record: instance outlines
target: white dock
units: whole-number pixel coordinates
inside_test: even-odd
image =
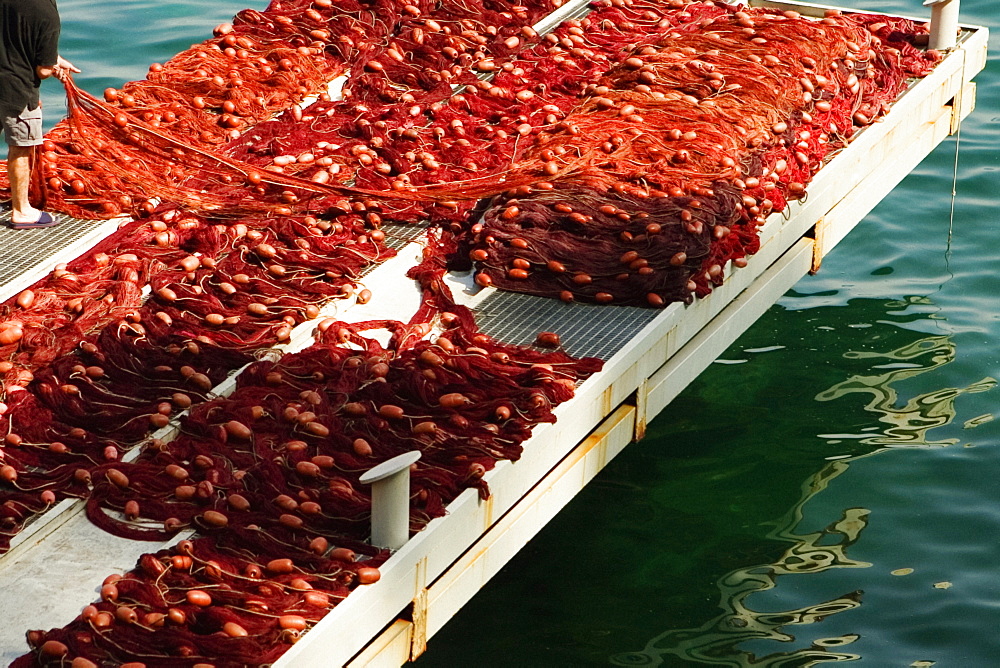
[[[470,488],[449,505],[447,515],[431,522],[384,563],[378,583],[358,588],[298,641],[274,666],[279,667],[398,666],[421,654],[432,636],[611,459],[644,433],[645,425],[803,275],[819,268],[822,259],[844,236],[974,109],[974,77],[986,64],[988,31],[965,25],[959,43],[928,76],[912,85],[883,120],[866,128],[814,178],[804,201],[793,203],[784,214],[773,214],[761,229],[761,247],[744,268],[727,267],[725,283],[691,305],[674,304],[662,310],[572,304],[473,287],[469,276],[451,276],[457,298],[475,310],[486,332],[511,343],[528,343],[540,329],[557,329],[569,353],[604,357],[606,367],[579,386],[576,397],[556,408],[557,423],[537,426],[518,463],[501,462],[485,476],[493,495],[484,501]],[[63,626],[96,598],[104,576],[132,569],[138,556],[163,546],[112,538],[88,523],[79,502],[65,501],[20,535],[12,551],[0,558],[0,616],[0,657],[8,662],[27,651],[23,633],[29,629]],[[342,319],[356,321],[385,317],[405,319],[420,305],[418,287],[402,277],[420,256],[421,244],[413,242],[364,278],[374,297],[365,306],[341,302],[330,305]],[[824,6],[792,2],[755,1],[750,4],[794,9],[806,15],[822,15]],[[15,279],[0,287],[0,294],[15,294],[38,276]],[[300,325],[289,348],[308,346],[312,324]],[[60,252],[80,254],[90,240]]]

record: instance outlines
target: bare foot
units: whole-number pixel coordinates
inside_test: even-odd
[[[42,213],[43,212],[33,207],[29,207],[20,211],[12,210],[11,217],[11,221],[16,224],[36,222],[40,219]]]

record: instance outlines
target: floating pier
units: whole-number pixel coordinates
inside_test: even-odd
[[[468,274],[447,277],[459,302],[472,308],[484,332],[508,343],[531,344],[539,330],[558,330],[565,350],[575,356],[600,356],[606,366],[579,386],[575,397],[556,408],[557,423],[536,426],[519,462],[501,461],[485,477],[493,494],[484,501],[470,488],[448,506],[448,512],[401,545],[391,519],[381,540],[395,549],[376,584],[358,588],[324,617],[273,665],[277,667],[397,666],[423,654],[431,637],[524,545],[610,461],[630,443],[643,437],[646,424],[802,276],[818,269],[824,256],[842,239],[975,108],[974,76],[986,65],[988,30],[961,25],[956,40],[930,75],[913,83],[883,119],[860,132],[810,182],[807,199],[791,203],[784,213],[771,215],[760,231],[761,247],[744,268],[726,267],[726,281],[705,298],[660,309],[575,304],[478,287]],[[0,561],[1,657],[8,662],[25,652],[24,631],[65,625],[96,597],[103,577],[131,569],[141,554],[158,550],[165,544],[131,541],[110,536],[87,522],[80,501],[65,500],[25,529]],[[115,220],[102,223],[67,221],[54,231],[22,232],[0,231],[0,247],[6,260],[18,252],[11,243],[32,246],[1,268],[0,299],[10,298],[45,275],[55,263],[80,255],[117,227]],[[369,303],[333,302],[323,314],[354,322],[383,318],[405,319],[420,307],[420,292],[404,273],[422,257],[421,229],[392,227],[399,255],[375,268],[362,280],[374,295]],[[826,6],[806,3],[751,1],[751,5],[794,10],[808,16],[821,16]],[[282,349],[293,351],[309,346],[315,323],[304,323]],[[583,3],[569,3],[544,22],[551,25],[583,11]],[[373,479],[385,473],[386,497],[393,497],[391,471],[374,471]],[[225,395],[234,385],[232,378],[214,392]],[[34,248],[39,240],[53,243],[49,249]],[[168,439],[173,425],[157,435]]]

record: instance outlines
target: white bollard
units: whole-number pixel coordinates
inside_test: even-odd
[[[409,537],[409,522],[410,468],[421,456],[420,451],[411,451],[395,457],[376,466],[362,475],[360,479],[361,484],[372,484],[372,544],[378,547],[396,550],[406,543]]]
[[[930,30],[928,48],[939,50],[949,49],[956,45],[958,26],[960,0],[925,0],[923,6],[931,6]]]

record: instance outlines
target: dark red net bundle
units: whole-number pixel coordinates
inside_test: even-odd
[[[533,424],[554,420],[551,408],[572,396],[574,384],[600,367],[598,359],[575,360],[560,352],[544,352],[501,344],[477,332],[469,312],[456,308],[435,318],[430,310],[420,315],[439,321],[445,330],[431,342],[423,340],[431,326],[422,321],[409,325],[385,320],[355,325],[330,320],[322,321],[320,343],[275,362],[258,362],[242,372],[234,395],[195,406],[182,422],[182,434],[175,440],[146,449],[134,463],[110,462],[93,471],[95,487],[87,505],[92,519],[100,526],[129,537],[163,538],[184,527],[256,526],[279,532],[306,532],[282,537],[287,541],[300,540],[305,548],[314,537],[363,539],[367,532],[368,497],[359,490],[360,475],[380,462],[415,449],[424,454],[414,474],[414,529],[443,512],[443,506],[468,486],[487,492],[482,476],[499,459],[516,460]],[[140,517],[157,522],[160,528],[135,527],[104,514],[102,507],[122,511],[133,501]],[[387,328],[393,335],[387,348],[358,333],[370,328]],[[319,506],[308,512],[298,508],[304,500]],[[445,291],[430,304],[448,300]],[[235,504],[228,498],[234,493],[242,498]],[[126,485],[116,482],[117,475],[125,475]]]
[[[12,666],[63,665],[79,668],[125,664],[155,668],[206,666],[226,667],[269,665],[355,587],[377,581],[385,553],[370,554],[363,560],[350,548],[338,548],[321,555],[273,541],[257,530],[232,531],[225,538],[200,538],[182,541],[175,547],[143,556],[133,571],[108,577],[100,588],[100,600],[86,607],[75,620],[63,628],[46,632],[30,631],[27,638],[34,651],[16,660]]]
[[[288,340],[293,327],[317,316],[324,301],[353,295],[359,303],[368,300],[368,290],[352,290],[363,268],[388,256],[378,229],[361,235],[341,224],[310,225],[300,219],[269,219],[252,228],[243,222],[226,228],[208,225],[170,208],[155,222],[131,226],[125,240],[148,242],[124,254],[120,237],[95,252],[56,272],[58,276],[28,292],[18,307],[19,338],[6,347],[10,356],[3,362],[5,403],[0,418],[6,449],[1,474],[11,487],[1,492],[13,505],[0,522],[8,540],[29,518],[63,496],[80,496],[80,482],[94,467],[119,458],[124,450],[144,440],[148,432],[165,426],[171,416],[205,399],[209,390],[259,351]],[[174,242],[161,245],[155,239],[170,234]],[[149,299],[141,299],[142,283],[150,287]]]
[[[476,227],[471,257],[478,263],[480,284],[570,300],[660,306],[702,295],[721,282],[727,261],[742,265],[758,246],[756,227],[791,199],[799,199],[828,152],[843,146],[856,127],[870,123],[903,88],[909,72],[926,72],[935,56],[886,48],[864,19],[832,13],[820,22],[770,10],[725,11],[716,7],[715,16],[699,22],[695,33],[687,23],[631,51],[625,60],[591,85],[578,110],[541,134],[512,169],[515,174],[531,170],[553,182],[540,190],[522,188],[496,200]]]
[[[451,302],[445,290],[422,313],[437,322],[441,333],[427,341],[428,324],[385,321],[352,324],[327,320],[317,345],[276,362],[257,362],[243,374],[233,395],[201,404],[184,420],[179,438],[147,448],[137,461],[109,463],[95,469],[87,510],[94,523],[116,534],[139,539],[162,538],[196,527],[206,537],[181,544],[176,551],[143,556],[134,572],[105,581],[100,600],[64,629],[28,634],[37,651],[23,662],[84,658],[93,662],[141,659],[147,666],[188,665],[204,660],[218,666],[258,665],[274,658],[355,586],[378,579],[377,565],[388,555],[366,544],[372,501],[359,476],[377,463],[416,449],[423,454],[411,474],[411,531],[419,530],[467,487],[488,493],[483,476],[499,459],[517,459],[533,425],[554,421],[553,407],[571,397],[576,383],[600,368],[600,361],[505,345],[478,333],[466,309],[439,310]],[[386,347],[359,333],[374,328],[392,332]],[[358,563],[357,553],[372,557]]]
[[[241,351],[200,343],[171,330],[161,321],[152,318],[146,327],[133,317],[108,328],[36,373],[29,390],[17,385],[6,385],[4,411],[0,418],[3,431],[0,500],[0,545],[5,550],[23,525],[64,497],[86,497],[92,477],[104,464],[117,461],[152,430],[165,426],[171,415],[208,398],[208,391],[232,371],[253,359]]]

